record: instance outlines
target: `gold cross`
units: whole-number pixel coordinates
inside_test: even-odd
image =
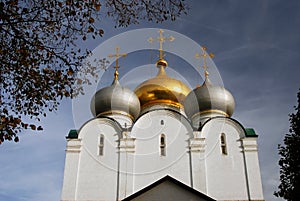
[[[199,59],[203,58],[203,66],[202,66],[204,70],[205,74],[205,78],[209,78],[208,77],[209,74],[207,68],[208,70],[207,61],[206,63],[206,59],[209,55],[210,58],[213,58],[214,56],[214,54],[213,53],[207,54],[206,49],[208,48],[204,47],[201,47],[202,52],[201,54],[197,53],[195,54],[195,58]]]
[[[175,39],[173,36],[168,37],[170,38],[163,37],[163,32],[164,32],[161,28],[159,31],[160,36],[157,39],[158,43],[159,41],[160,46],[159,50],[160,54],[160,60],[164,59],[163,58],[163,47],[162,49],[163,42],[165,42],[167,40],[171,42]],[[154,40],[151,36],[148,40],[149,43],[152,43]]]
[[[124,57],[128,55],[125,53],[121,54],[123,53],[119,53],[120,47],[116,47],[115,50],[116,50],[116,54],[111,54],[107,56],[110,58],[116,57],[116,64],[114,68],[115,68],[115,74],[114,72],[115,80],[118,80],[118,75],[119,75],[118,71],[119,67],[118,61],[120,57]]]

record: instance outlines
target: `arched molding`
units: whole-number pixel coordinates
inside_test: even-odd
[[[216,117],[209,118],[206,122],[202,124],[199,130],[202,131],[206,125],[210,123],[215,120],[224,120],[224,123],[231,125],[237,129],[239,134],[239,137],[242,139],[246,137],[246,131],[244,127],[241,123],[234,119],[229,117],[218,116]]]
[[[82,126],[79,130],[78,133],[78,138],[84,138],[84,134],[86,133],[81,132],[83,128],[84,128],[90,124],[97,122],[100,126],[102,124],[110,126],[116,130],[118,137],[118,139],[121,139],[122,137],[122,133],[123,129],[119,123],[120,122],[118,122],[112,118],[105,116],[100,116],[91,119],[84,124]],[[103,133],[104,135],[106,134],[104,133]]]

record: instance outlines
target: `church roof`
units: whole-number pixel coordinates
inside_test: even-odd
[[[160,201],[165,200],[166,196],[168,200],[182,200],[183,196],[188,196],[183,200],[190,199],[188,200],[209,201],[216,201],[216,200],[190,187],[183,183],[168,175],[164,177],[146,187],[135,193],[123,199],[122,201],[127,201],[136,200],[138,201],[149,200],[149,198],[154,201]],[[168,184],[166,185],[164,187],[164,184]],[[165,189],[168,188],[168,190]]]
[[[252,128],[245,128],[245,131],[246,137],[258,137],[258,135],[256,134],[254,129]]]
[[[78,138],[78,131],[75,129],[71,129],[69,132],[67,137],[66,138],[70,139],[74,139]]]

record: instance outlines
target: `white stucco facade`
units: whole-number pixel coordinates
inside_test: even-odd
[[[163,108],[148,111],[138,118],[130,129],[122,128],[118,122],[109,117],[96,118],[89,121],[79,130],[77,138],[68,138],[67,143],[64,180],[62,195],[62,201],[85,200],[105,201],[116,200],[121,200],[167,175],[168,175],[197,190],[217,200],[263,200],[263,196],[258,158],[256,137],[247,137],[244,128],[235,120],[222,116],[218,116],[208,119],[198,131],[193,128],[189,119],[179,112]],[[220,137],[222,133],[226,138],[226,154],[222,153]],[[99,140],[101,135],[104,135],[103,155],[99,155]],[[161,154],[161,135],[165,137],[165,155]]]

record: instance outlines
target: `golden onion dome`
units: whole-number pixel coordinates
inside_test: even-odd
[[[158,60],[161,61],[156,63],[159,69],[158,74],[154,77],[140,84],[134,91],[138,97],[141,105],[141,109],[143,109],[150,106],[162,104],[163,105],[174,106],[178,108],[183,108],[183,103],[185,98],[189,93],[192,90],[182,82],[176,79],[172,78],[166,75],[165,68],[167,66],[167,62],[161,62],[165,60]]]

